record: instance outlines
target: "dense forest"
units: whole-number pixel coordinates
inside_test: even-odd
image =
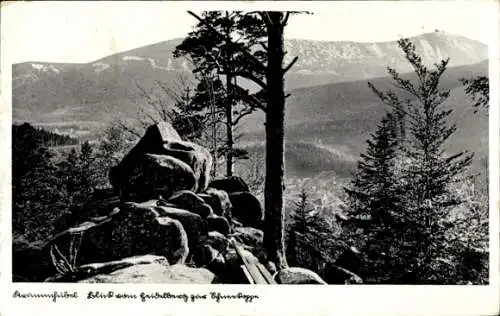
[[[49,147],[59,146],[74,145],[78,145],[78,139],[71,137],[67,135],[61,135],[53,132],[47,131],[42,128],[37,128],[27,123],[22,124],[13,124],[12,127],[13,138],[17,139],[18,135],[25,135],[22,137],[26,137],[33,140],[35,142],[41,142],[44,146]]]

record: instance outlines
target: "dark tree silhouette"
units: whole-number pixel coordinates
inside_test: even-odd
[[[365,268],[362,276],[368,280],[381,278],[385,271],[394,271],[399,268],[394,260],[398,255],[392,251],[400,233],[406,229],[398,217],[401,213],[403,193],[395,166],[398,153],[397,133],[394,129],[394,122],[398,119],[389,112],[381,121],[376,131],[367,142],[366,153],[361,154],[357,172],[348,187],[344,188],[347,194],[348,206],[345,211],[349,218],[344,224],[347,238],[356,242],[355,246],[360,248],[365,257]],[[356,241],[363,240],[361,246]]]
[[[214,81],[216,87],[215,91],[224,91],[224,98],[220,99],[221,103],[216,105],[215,112],[222,114],[223,119],[217,118],[226,126],[226,134],[225,145],[222,149],[226,162],[226,176],[232,176],[234,159],[238,157],[235,148],[234,129],[243,117],[253,112],[257,107],[262,106],[257,94],[253,94],[237,84],[237,79],[243,71],[257,78],[263,75],[256,73],[256,69],[250,65],[245,65],[245,60],[241,58],[241,49],[252,50],[255,45],[261,42],[264,34],[255,21],[238,11],[206,11],[200,17],[193,14],[199,21],[195,28],[175,50],[174,56],[189,56],[193,61],[196,67],[193,73],[215,73],[223,77],[225,82],[224,86],[218,84],[223,82],[217,77]],[[211,103],[204,102],[206,107]]]
[[[256,102],[256,107],[260,108],[266,112],[266,164],[265,197],[264,242],[269,260],[275,263],[278,269],[285,268],[287,264],[285,255],[284,232],[284,206],[283,202],[284,180],[284,158],[285,108],[284,75],[297,61],[298,57],[294,58],[288,65],[284,66],[284,31],[290,16],[299,12],[265,11],[255,11],[243,15],[252,20],[247,26],[253,30],[265,30],[266,43],[260,43],[260,48],[253,51],[248,47],[233,45],[238,54],[239,67],[234,75],[250,80],[263,90],[256,96],[250,94],[249,99],[258,100],[260,96],[265,100],[264,104]],[[187,11],[201,22],[217,37],[224,38],[223,34],[207,21],[192,12]]]
[[[450,94],[450,90],[444,90],[439,87],[440,80],[447,68],[448,60],[443,60],[431,69],[427,68],[415,51],[415,45],[407,39],[401,39],[398,43],[408,61],[414,70],[416,77],[414,81],[403,79],[394,69],[388,68],[395,86],[411,97],[403,100],[393,91],[380,91],[372,83],[368,84],[381,101],[389,105],[396,111],[404,111],[406,122],[406,137],[399,146],[396,168],[389,168],[390,164],[382,163],[393,156],[390,144],[383,136],[393,129],[383,122],[360,166],[363,175],[355,185],[356,189],[351,191],[351,195],[361,201],[361,209],[366,208],[371,223],[375,220],[378,225],[376,237],[368,247],[375,249],[370,255],[392,268],[379,270],[390,283],[420,284],[425,283],[443,284],[450,281],[449,273],[454,270],[453,265],[463,248],[454,228],[459,222],[451,215],[455,207],[465,202],[452,186],[465,181],[465,172],[472,160],[472,156],[466,152],[451,154],[445,153],[443,148],[445,143],[456,130],[456,126],[447,122],[453,110],[445,108],[445,102]],[[465,238],[467,231],[463,231],[458,234]],[[384,243],[390,245],[387,252]]]
[[[57,166],[52,162],[53,154],[49,150],[43,133],[28,124],[23,124],[19,126],[13,126],[12,141],[12,224],[13,233],[22,235],[29,241],[45,240],[53,233],[53,224],[65,207],[61,203],[64,197],[57,174]]]

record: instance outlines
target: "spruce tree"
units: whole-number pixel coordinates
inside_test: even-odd
[[[356,246],[360,248],[365,256],[365,268],[362,276],[368,280],[380,277],[380,271],[385,270],[389,271],[396,268],[392,262],[391,250],[399,231],[403,228],[398,218],[401,213],[401,189],[395,170],[398,148],[397,134],[394,128],[397,119],[392,113],[388,113],[381,121],[376,130],[367,141],[366,153],[361,154],[357,172],[349,187],[344,188],[348,198],[348,205],[347,214],[349,219],[346,223],[346,234],[349,240],[353,240]]]
[[[308,200],[309,198],[308,193],[303,186],[299,195],[299,200],[295,204],[295,209],[291,216],[291,224],[288,229],[288,241],[286,247],[287,262],[293,266],[304,265],[302,258],[304,256],[303,251],[304,247],[303,247],[305,236],[308,231],[310,222],[309,213],[313,210]]]
[[[398,111],[403,111],[406,119],[406,135],[398,158],[399,164],[395,171],[400,180],[400,192],[404,192],[401,198],[397,216],[398,221],[386,229],[387,233],[397,233],[393,247],[397,253],[390,253],[393,268],[387,271],[390,283],[441,283],[450,282],[446,275],[441,273],[443,264],[451,254],[452,245],[448,237],[454,228],[452,210],[463,202],[450,188],[452,184],[462,181],[466,170],[472,159],[472,155],[462,152],[450,154],[444,152],[444,144],[456,130],[456,126],[447,122],[452,111],[445,103],[451,91],[439,89],[440,79],[447,69],[448,59],[434,65],[434,69],[430,70],[422,62],[421,57],[417,55],[414,44],[406,39],[400,39],[399,44],[406,58],[414,70],[414,80],[404,79],[395,69],[387,68],[395,85],[403,93],[398,95],[393,91],[380,91],[370,83],[372,89],[382,101]],[[366,196],[364,203],[370,205]],[[371,207],[370,211],[372,215],[375,208]]]
[[[286,249],[287,263],[293,266],[303,267],[321,274],[327,263],[332,261],[333,254],[336,250],[335,238],[337,234],[326,217],[322,214],[318,207],[311,202],[311,196],[304,186],[303,186],[298,196],[298,200],[294,204],[295,207],[290,215],[290,223],[287,227],[287,238]]]

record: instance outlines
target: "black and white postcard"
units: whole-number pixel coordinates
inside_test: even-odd
[[[497,315],[499,311],[499,126],[499,3],[495,1],[269,1],[185,1],[35,2],[14,1],[2,3],[1,20],[1,216],[2,315],[64,314],[183,315]]]

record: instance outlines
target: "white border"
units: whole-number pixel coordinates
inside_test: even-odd
[[[225,315],[329,315],[333,314],[350,315],[500,315],[499,300],[499,194],[499,99],[499,7],[497,1],[476,1],[477,4],[491,6],[491,17],[485,17],[485,24],[489,18],[494,19],[490,42],[490,79],[491,89],[490,130],[490,237],[490,286],[280,286],[202,285],[192,286],[170,285],[124,285],[38,284],[11,284],[11,217],[10,210],[11,192],[10,188],[11,140],[11,58],[15,52],[9,50],[9,40],[16,32],[1,22],[1,54],[0,139],[3,157],[0,161],[1,239],[1,275],[0,309],[3,315],[34,315],[38,314],[65,315],[108,315],[112,312],[123,315],[136,315],[140,313],[150,315],[196,314]],[[86,291],[142,292],[205,293],[216,291],[223,293],[234,293],[243,292],[261,296],[255,303],[233,302],[217,304],[211,301],[186,304],[178,301],[156,301],[152,303],[144,303],[128,301],[113,301],[61,300],[56,304],[46,300],[12,300],[12,294],[16,288],[23,292],[78,291],[80,296],[86,296]],[[226,9],[230,7],[246,10],[258,8],[319,11],[328,9],[329,2],[248,2],[194,2],[175,3],[175,5],[199,9],[203,5],[204,9]],[[449,6],[458,5],[453,1],[448,1]],[[6,20],[3,9],[1,21]],[[2,7],[10,4],[3,2]]]

